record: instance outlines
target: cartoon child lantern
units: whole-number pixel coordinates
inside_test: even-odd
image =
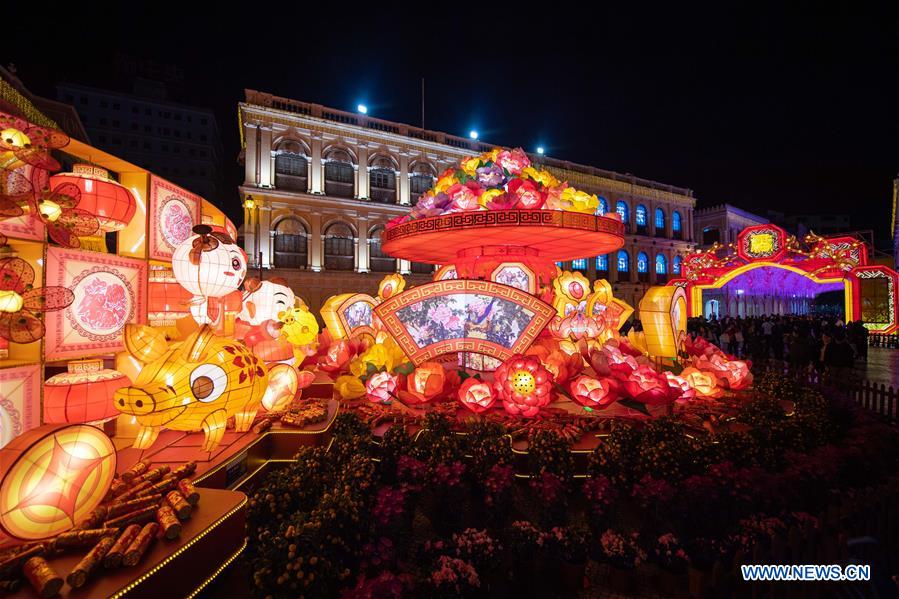
[[[218,301],[210,303],[209,298],[221,298],[238,289],[247,274],[247,258],[244,252],[227,233],[215,231],[208,225],[201,224],[193,227],[194,235],[185,240],[175,249],[172,259],[173,272],[177,282],[194,295],[191,304],[191,312],[198,324],[216,324],[221,320],[223,313]]]

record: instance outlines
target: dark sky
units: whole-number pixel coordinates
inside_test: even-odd
[[[899,16],[895,1],[880,7],[839,11],[811,2],[785,8],[756,2],[699,9],[670,2],[657,9],[640,2],[591,9],[558,3],[447,3],[429,10],[419,3],[393,11],[374,2],[354,9],[349,3],[263,2],[237,9],[225,4],[211,12],[180,4],[125,2],[105,9],[88,2],[59,11],[45,7],[38,27],[6,28],[0,60],[16,63],[23,81],[39,92],[49,93],[58,79],[97,84],[108,80],[115,51],[183,66],[189,81],[181,99],[215,109],[223,134],[228,171],[229,212],[236,212],[238,179],[236,105],[246,87],[347,109],[365,101],[372,115],[417,124],[420,119],[419,78],[427,78],[426,127],[462,135],[476,127],[485,141],[534,149],[540,143],[550,155],[694,189],[701,207],[727,202],[755,211],[851,213],[855,227],[875,229],[882,245],[889,237],[892,180],[899,170]]]

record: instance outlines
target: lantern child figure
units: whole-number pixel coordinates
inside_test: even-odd
[[[224,313],[222,306],[217,305],[210,311],[209,298],[221,298],[238,289],[247,274],[247,258],[245,253],[226,233],[215,231],[208,225],[200,224],[193,227],[194,235],[182,242],[174,251],[172,259],[173,272],[177,282],[194,295],[190,307],[192,315],[199,325],[208,324],[218,325]]]
[[[142,330],[149,327],[128,324],[124,333],[126,348],[129,354],[144,365],[133,385],[119,389],[114,396],[115,407],[122,413],[134,416],[141,427],[133,446],[138,449],[147,449],[154,443],[162,427],[184,431],[203,430],[205,436],[203,451],[212,452],[223,438],[228,417],[234,416],[237,432],[249,431],[264,395],[270,405],[282,405],[281,398],[265,396],[286,392],[291,387],[279,379],[278,390],[267,391],[269,381],[288,375],[297,376],[296,370],[284,364],[269,368],[242,343],[230,338],[216,335],[209,325],[204,325],[181,343],[168,345],[157,339],[154,347],[150,350],[143,341]]]

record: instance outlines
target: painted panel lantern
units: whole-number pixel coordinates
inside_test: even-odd
[[[17,367],[0,369],[0,447],[4,446],[24,432],[40,424],[40,412],[42,377],[40,365],[29,365]]]
[[[201,198],[163,179],[153,176],[150,183],[150,195],[149,258],[160,260],[171,260],[176,248],[192,235],[192,227],[200,222]]]
[[[60,286],[70,288],[74,295],[74,301],[64,310],[46,314],[45,354],[48,361],[114,352],[123,349],[122,332],[126,323],[145,322],[147,289],[147,261],[113,255],[54,247],[47,249],[46,281],[48,286]]]

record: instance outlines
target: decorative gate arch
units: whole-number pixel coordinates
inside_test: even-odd
[[[882,265],[869,264],[867,248],[864,243],[852,237],[823,238],[811,233],[801,242],[781,228],[771,223],[744,228],[734,244],[715,244],[707,250],[688,255],[684,261],[684,278],[671,280],[668,284],[684,287],[687,292],[689,315],[695,316],[703,315],[703,291],[720,289],[739,276],[761,268],[784,273],[777,283],[785,284],[790,272],[800,275],[812,283],[832,286],[843,284],[845,320],[863,320],[870,330],[889,334],[899,329],[899,306],[897,302],[899,276],[894,270]],[[736,305],[750,305],[747,301]]]

